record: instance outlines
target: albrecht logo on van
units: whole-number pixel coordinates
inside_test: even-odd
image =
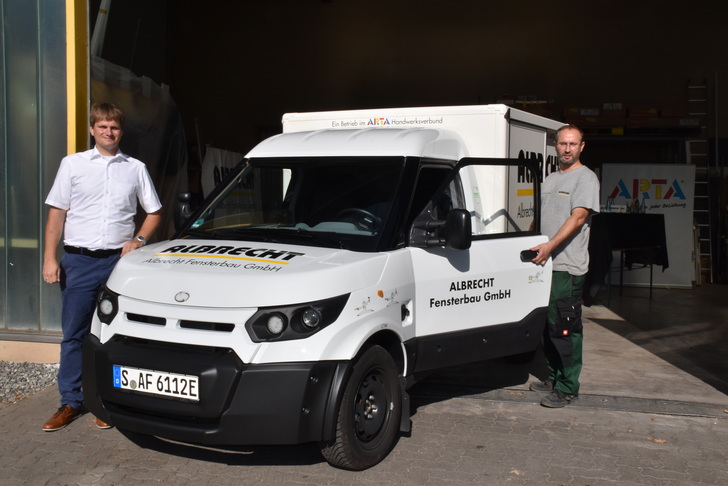
[[[222,256],[240,259],[263,259],[281,262],[287,262],[298,256],[302,256],[306,253],[295,252],[265,248],[242,247],[207,245],[176,245],[163,249],[157,256],[202,256]]]
[[[631,182],[631,190],[621,178],[608,198],[614,198],[618,196],[624,197],[627,199],[635,199],[639,198],[646,199],[667,199],[676,198],[684,200],[687,199],[677,180],[673,180],[669,185],[667,179],[633,179]]]
[[[391,124],[388,118],[370,118],[367,124],[369,126],[380,126],[389,125]]]

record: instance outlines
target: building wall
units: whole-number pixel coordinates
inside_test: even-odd
[[[42,255],[41,244],[46,212],[43,202],[59,164],[67,149],[65,6],[63,2],[29,2],[25,0],[3,0],[0,4],[2,23],[0,27],[0,130],[0,265],[0,331],[31,332],[60,329],[60,291],[58,287],[43,284],[41,276]]]

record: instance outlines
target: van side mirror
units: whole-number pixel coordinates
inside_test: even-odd
[[[181,229],[186,219],[190,217],[192,213],[191,202],[192,198],[192,194],[189,192],[185,192],[178,194],[178,200],[175,207],[174,218],[175,231]]]
[[[445,233],[446,245],[451,248],[458,250],[465,250],[470,248],[472,240],[472,226],[470,212],[464,209],[453,209],[448,213],[445,225]]]
[[[464,209],[453,209],[447,215],[446,220],[431,220],[421,223],[415,223],[415,227],[426,232],[426,235],[421,235],[412,239],[412,246],[423,247],[446,246],[453,249],[460,250],[465,250],[470,248],[472,240],[472,226],[470,213]]]

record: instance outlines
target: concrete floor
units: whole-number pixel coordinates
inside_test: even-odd
[[[613,286],[609,296],[605,288],[598,293],[593,307],[605,306],[624,320],[592,317],[592,321],[618,334],[684,371],[707,383],[723,393],[728,394],[728,285],[714,284],[704,284],[693,289],[654,288],[650,299],[649,288],[633,287],[623,287],[621,294],[618,286]]]

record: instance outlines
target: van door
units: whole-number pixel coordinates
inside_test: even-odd
[[[410,232],[411,253],[415,279],[414,319],[418,344],[416,371],[528,352],[538,346],[545,321],[551,278],[551,261],[542,267],[521,259],[521,253],[548,239],[539,233],[539,180],[536,163],[511,159],[463,159],[414,220]],[[466,209],[471,215],[471,247],[465,250],[455,250],[444,245],[443,230],[437,222],[445,219],[448,212],[456,208]]]

